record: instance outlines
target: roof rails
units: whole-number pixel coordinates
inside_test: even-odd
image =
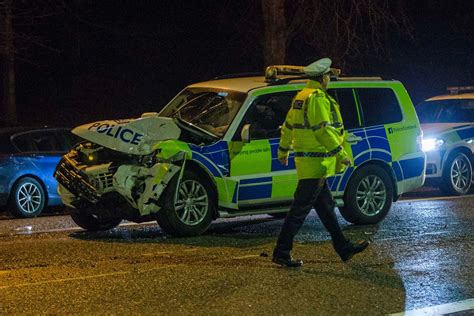
[[[474,91],[474,86],[454,86],[450,87],[447,87],[447,89],[450,93],[451,94],[457,94],[461,92],[470,92]]]
[[[378,76],[331,76],[331,80],[334,81],[376,81],[387,80],[382,77]],[[292,81],[302,80],[306,80],[311,78],[308,76],[287,76],[285,77],[278,78],[269,82],[269,85],[277,85],[286,84]]]
[[[267,67],[265,71],[265,81],[270,85],[286,84],[292,81],[305,80],[312,78],[304,72],[304,66],[288,65],[273,65]],[[340,81],[349,81],[353,80],[360,81],[365,81],[384,80],[384,78],[377,76],[362,75],[350,76],[341,75],[341,70],[336,68],[330,68],[331,80]],[[262,76],[262,73],[258,72],[245,72],[239,73],[227,74],[215,77],[213,80],[217,80],[237,78],[258,76]]]

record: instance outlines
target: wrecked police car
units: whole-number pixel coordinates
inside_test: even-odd
[[[136,222],[155,220],[166,233],[181,236],[198,235],[206,231],[212,221],[217,218],[259,214],[270,214],[279,218],[288,211],[297,183],[294,155],[290,154],[288,166],[281,165],[277,158],[280,125],[284,122],[293,98],[306,84],[305,78],[297,75],[274,76],[276,67],[268,77],[243,77],[218,79],[188,86],[166,105],[160,113],[144,113],[140,118],[132,119],[95,122],[77,127],[72,131],[84,140],[63,157],[56,169],[55,176],[59,183],[59,191],[64,204],[72,208],[71,217],[81,227],[90,231],[105,230],[115,227],[124,219]],[[351,223],[372,224],[380,222],[390,210],[392,203],[403,193],[421,186],[424,180],[425,156],[420,147],[421,131],[411,100],[400,82],[376,78],[345,78],[331,81],[329,92],[339,101],[344,122],[348,133],[346,150],[352,157],[355,166],[327,180],[343,217]],[[386,115],[373,115],[382,108]]]

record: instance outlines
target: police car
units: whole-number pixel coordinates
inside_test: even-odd
[[[463,195],[469,192],[472,181],[472,170],[474,146],[474,86],[467,87],[449,87],[450,94],[432,97],[419,104],[416,108],[424,135],[423,140],[423,149],[427,155],[426,181],[428,185],[439,187],[444,193],[452,195]]]
[[[281,165],[277,158],[279,142],[279,129],[296,93],[305,87],[306,79],[298,66],[274,66],[267,69],[266,76],[246,77],[230,76],[187,86],[158,113],[151,112],[134,119],[101,121],[79,126],[72,131],[85,140],[63,157],[55,172],[63,202],[72,208],[71,217],[81,227],[90,231],[109,229],[116,226],[124,219],[136,222],[156,220],[163,230],[173,235],[190,236],[204,233],[214,219],[267,213],[280,218],[288,211],[297,183],[294,156],[290,153],[288,166]],[[347,150],[355,164],[342,173],[327,179],[341,213],[347,221],[359,224],[373,224],[381,221],[401,194],[422,186],[425,175],[425,155],[421,148],[421,130],[414,107],[402,83],[377,77],[337,77],[331,82],[329,91],[340,104],[345,127],[348,131]]]

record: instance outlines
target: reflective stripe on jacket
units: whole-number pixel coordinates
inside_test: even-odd
[[[308,86],[298,93],[294,99],[285,121],[282,127],[279,151],[278,152],[279,158],[288,157],[288,151],[292,149],[295,153],[295,162],[299,179],[316,178],[323,178],[331,176],[340,171],[339,164],[337,169],[335,165],[347,156],[343,148],[345,137],[342,120],[337,102],[323,90],[320,83],[315,81],[309,81]]]

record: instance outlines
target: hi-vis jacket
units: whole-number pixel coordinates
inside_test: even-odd
[[[341,161],[348,156],[344,149],[344,143],[346,138],[338,105],[336,101],[323,90],[319,82],[310,80],[305,88],[297,94],[287,115],[281,130],[281,136],[278,153],[280,159],[288,156],[288,151],[293,149],[295,157],[295,163],[297,171],[298,179],[319,178],[326,178],[344,170],[345,166],[341,164]]]

